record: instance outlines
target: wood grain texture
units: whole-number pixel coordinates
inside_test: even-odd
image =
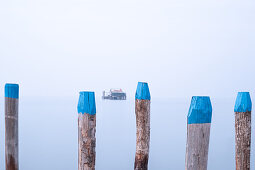
[[[235,139],[236,143],[235,147],[236,165],[236,170],[250,170],[250,154],[251,134],[251,112],[247,111],[249,112],[235,112]]]
[[[205,123],[201,124],[188,124],[187,129],[187,137],[186,150],[185,169],[188,170],[207,170],[208,153],[209,147],[210,129],[211,123]]]
[[[5,154],[6,170],[17,170],[19,169],[19,165],[18,156],[19,156],[18,149],[18,99],[14,98],[5,97]]]
[[[96,153],[95,149],[96,143],[96,139],[95,135],[96,131],[96,115],[92,115],[84,113],[84,114],[79,113],[78,116],[78,145],[79,149],[78,158],[78,170],[95,170],[95,163]]]
[[[135,162],[134,169],[137,170],[147,170],[148,168],[149,151],[150,137],[150,100],[144,100],[136,99],[135,105],[136,121],[136,130],[137,128],[136,137],[136,149]]]

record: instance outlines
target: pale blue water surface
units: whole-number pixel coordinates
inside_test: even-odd
[[[77,169],[78,156],[77,129],[77,106],[78,98],[36,98],[20,97],[19,126],[20,170],[73,170]],[[129,170],[133,169],[136,139],[136,129],[134,107],[134,99],[129,98],[127,101],[103,101],[98,97],[96,101],[97,109],[97,128],[96,135],[97,139],[96,148],[96,170]],[[186,117],[190,102],[190,98],[184,99],[152,99],[151,106],[151,136],[149,166],[149,170],[185,170],[186,124]],[[212,98],[213,112],[209,151],[208,170],[235,170],[234,139],[234,99],[217,100]],[[0,170],[4,170],[4,100],[3,97],[0,101],[1,112],[0,121]],[[254,169],[254,141],[252,143],[251,169]],[[252,116],[252,134],[254,127],[254,120]],[[254,139],[254,134],[251,139]]]

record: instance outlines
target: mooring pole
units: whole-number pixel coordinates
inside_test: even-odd
[[[95,149],[96,145],[96,139],[95,135],[96,131],[96,113],[95,96],[94,92],[88,92],[84,91],[86,92],[80,92],[79,100],[77,110],[78,108],[78,162],[78,170],[95,170],[95,163],[96,153]]]
[[[250,154],[251,134],[251,116],[252,104],[249,92],[239,92],[236,99],[234,111],[235,113],[235,141],[236,143],[235,148],[236,166],[236,170],[250,170]]]
[[[5,154],[6,170],[18,170],[19,168],[19,163],[18,159],[19,155],[18,150],[18,113],[19,93],[19,85],[17,84],[6,84],[5,87]]]
[[[135,162],[134,169],[137,170],[147,170],[148,168],[149,151],[150,137],[150,95],[149,88],[147,83],[139,82],[138,83],[138,84],[135,97],[135,103],[136,123],[136,130],[137,128],[136,135],[136,149]]]
[[[185,169],[188,170],[207,170],[208,153],[209,145],[210,131],[212,112],[212,108],[210,98],[205,96],[193,96],[191,102],[188,115],[187,118],[187,133],[186,154]]]

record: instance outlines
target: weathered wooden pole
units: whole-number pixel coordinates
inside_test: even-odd
[[[186,154],[185,169],[188,170],[207,170],[208,153],[209,145],[210,131],[212,112],[212,108],[210,98],[205,96],[193,96],[191,102],[188,115],[187,118],[187,133]]]
[[[138,84],[135,97],[135,103],[136,123],[136,130],[137,128],[136,135],[136,149],[135,162],[134,169],[137,170],[147,170],[148,168],[149,151],[150,137],[150,98],[151,100],[148,84],[142,82],[138,82]]]
[[[236,143],[235,148],[236,166],[236,170],[250,170],[250,154],[251,134],[251,116],[252,104],[249,92],[239,92],[236,99],[234,111],[235,113],[235,139]]]
[[[94,92],[90,92],[84,91],[86,92],[80,92],[79,100],[77,110],[78,108],[78,162],[78,170],[95,170],[95,163],[96,153],[95,149],[96,143],[96,139],[95,135],[96,131],[96,113],[95,96]]]
[[[19,161],[18,156],[19,158],[18,145],[18,113],[19,93],[19,85],[17,84],[6,84],[5,87],[5,154],[6,170],[18,170],[19,168]]]

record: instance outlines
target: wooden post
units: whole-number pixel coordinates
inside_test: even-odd
[[[19,155],[18,150],[18,112],[19,92],[19,85],[17,84],[6,84],[5,87],[5,154],[6,170],[18,170],[19,168],[19,163],[18,159]]]
[[[147,170],[148,168],[149,151],[150,137],[150,95],[149,88],[147,83],[138,82],[137,91],[136,89],[135,103],[136,123],[136,130],[137,128],[136,137],[136,149],[135,162],[134,169],[137,170]]]
[[[96,139],[95,135],[96,131],[96,113],[95,96],[94,92],[80,92],[79,100],[77,110],[78,108],[78,148],[79,146],[78,155],[78,170],[95,170],[95,163],[96,153],[95,149],[96,143]]]
[[[190,107],[189,112],[187,118],[187,133],[186,154],[185,169],[188,170],[207,170],[208,153],[209,145],[210,130],[212,113],[212,108],[211,104],[210,99],[209,97],[201,96],[193,96],[192,98]]]
[[[251,134],[251,116],[252,104],[249,92],[239,92],[236,99],[234,111],[235,113],[235,141],[236,143],[235,148],[236,166],[236,170],[250,170],[250,154]]]

